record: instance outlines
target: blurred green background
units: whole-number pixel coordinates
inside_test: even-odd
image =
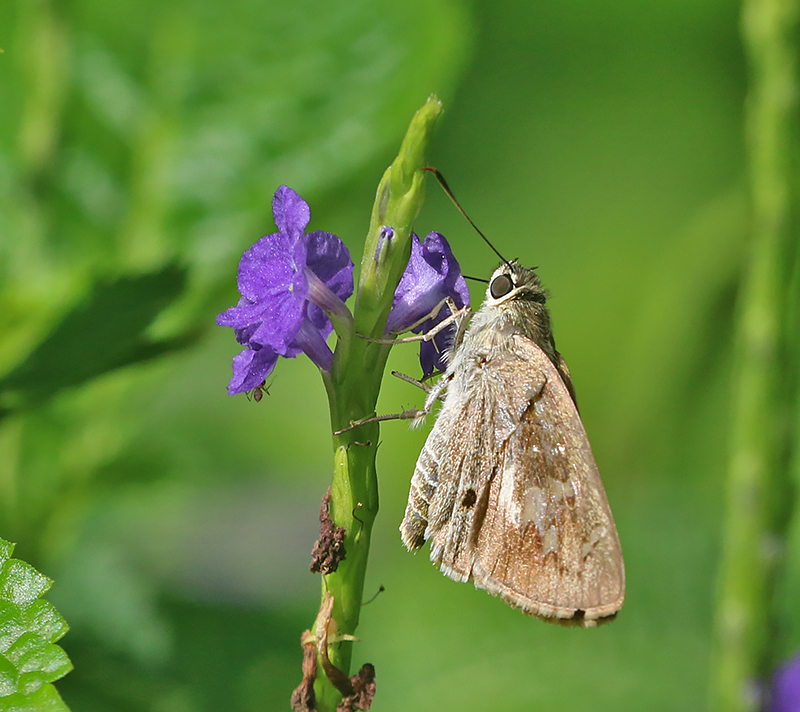
[[[398,531],[413,465],[427,432],[387,423],[379,453],[381,501],[365,595],[386,588],[364,611],[353,661],[377,666],[376,710],[696,710],[705,706],[725,464],[734,302],[748,224],[742,121],[746,77],[733,0],[567,0],[557,3],[349,0],[128,2],[7,0],[0,5],[0,397],[0,536],[19,542],[16,553],[57,580],[50,597],[73,627],[62,643],[77,668],[57,686],[75,712],[179,712],[283,710],[301,677],[299,634],[315,619],[320,581],[306,570],[331,463],[327,408],[320,378],[309,360],[282,361],[261,404],[225,395],[235,343],[231,331],[212,326],[216,313],[236,302],[235,269],[242,250],[273,228],[269,199],[281,182],[292,186],[311,203],[312,227],[338,233],[358,261],[377,182],[394,155],[412,113],[435,91],[446,103],[430,160],[445,174],[465,208],[504,254],[536,266],[548,289],[558,347],[570,364],[584,418],[615,514],[627,562],[628,599],[617,621],[598,630],[566,630],[527,618],[469,585],[456,585],[401,547]],[[433,184],[417,229],[447,234],[467,274],[487,277],[497,261]],[[417,391],[404,383],[386,382],[379,412],[421,402]],[[389,367],[417,374],[416,348],[395,347]],[[778,643],[787,654],[797,641],[791,634]]]

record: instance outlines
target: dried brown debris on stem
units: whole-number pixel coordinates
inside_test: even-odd
[[[352,694],[345,696],[337,707],[337,712],[353,712],[356,710],[369,710],[376,692],[375,673],[375,669],[373,665],[369,663],[365,663],[361,668],[357,674],[350,678],[350,683],[353,690]]]
[[[314,546],[312,553],[312,560],[309,568],[312,573],[328,574],[336,571],[340,562],[345,559],[346,551],[344,543],[346,532],[343,527],[336,527],[330,516],[330,508],[331,492],[330,487],[322,500],[319,518],[320,522],[320,536]]]
[[[336,621],[332,617],[334,598],[328,591],[324,597],[316,622],[314,631],[305,631],[301,638],[304,653],[303,662],[303,681],[294,691],[291,698],[291,705],[293,712],[316,712],[316,700],[313,686],[317,676],[318,660],[325,675],[343,697],[337,708],[337,712],[348,712],[365,711],[370,709],[376,688],[374,666],[369,663],[364,664],[356,675],[349,677],[330,661],[328,653],[329,642],[354,641],[354,636],[338,633]]]
[[[317,653],[315,643],[310,631],[305,631],[302,636],[303,644],[303,661],[302,665],[303,679],[301,683],[293,692],[291,698],[291,707],[294,712],[316,712],[316,699],[314,689],[314,683],[317,673]]]

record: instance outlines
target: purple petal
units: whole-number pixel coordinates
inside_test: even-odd
[[[253,323],[252,320],[244,318],[244,310],[241,308],[252,306],[250,301],[242,297],[236,307],[228,310],[217,316],[217,324],[225,326],[233,326],[236,340],[242,345],[246,346],[250,346],[250,339],[257,329],[260,322]],[[228,321],[236,322],[238,323],[243,322],[244,326],[237,326],[236,324],[224,323]],[[233,314],[231,310],[237,310]]]
[[[274,218],[276,225],[280,231],[295,239],[304,233],[304,231],[310,220],[310,210],[308,204],[293,190],[287,186],[283,185],[278,188],[273,197],[272,205]]]
[[[255,304],[244,298],[236,306],[228,309],[217,316],[216,323],[221,326],[225,326],[244,331],[252,331],[253,327],[260,322],[264,307],[262,304]]]
[[[387,323],[386,332],[398,333],[408,330],[416,323],[428,315],[447,297],[451,297],[459,308],[469,303],[469,292],[458,263],[453,254],[446,239],[439,233],[431,232],[422,244],[416,235],[412,235],[412,247],[409,262],[395,293],[394,302]]]
[[[295,281],[297,273],[302,273],[306,263],[307,255],[306,241],[302,239],[292,239],[281,233],[274,233],[263,237],[244,253],[239,264],[237,282],[240,294],[252,302],[259,302],[268,298],[275,293],[286,290]]]
[[[278,356],[275,352],[268,348],[263,348],[256,350],[247,348],[233,358],[233,376],[228,385],[228,395],[234,395],[251,391],[262,383],[275,366]]]
[[[307,255],[307,265],[343,302],[352,295],[354,286],[353,279],[353,264],[349,251],[340,238],[333,234],[321,231],[316,231],[308,234]]]
[[[423,374],[423,378],[426,378],[437,370],[441,371],[445,371],[447,367],[446,360],[443,352],[437,351],[433,341],[429,342],[422,342],[420,348],[420,363]]]
[[[268,308],[262,314],[262,320],[248,341],[272,348],[280,355],[286,355],[289,345],[293,342],[305,316],[305,301],[303,297],[298,298],[295,293],[288,291],[274,295],[268,304]]]
[[[460,266],[453,253],[446,238],[438,232],[432,232],[427,235],[423,244],[423,251],[428,262],[435,267],[438,273],[443,276],[443,288],[445,293],[455,301],[457,307],[461,308],[470,302],[469,290],[461,271]]]
[[[303,283],[295,289],[273,295],[269,301],[255,304],[240,299],[241,306],[232,307],[217,316],[217,324],[234,328],[237,341],[243,345],[250,346],[254,345],[270,347],[281,355],[287,355],[287,348],[294,339],[304,317],[305,301],[301,294],[309,288],[304,278]]]
[[[386,333],[394,332],[399,333],[408,329],[416,322],[428,314],[441,299],[437,296],[444,279],[424,259],[422,243],[414,232],[411,237],[412,241],[409,261],[395,292],[392,308],[387,321]],[[431,300],[433,294],[433,303],[428,304]]]
[[[333,354],[319,330],[308,319],[303,322],[297,336],[294,345],[303,351],[320,369],[330,373],[333,358]]]
[[[240,344],[253,342],[270,347],[280,355],[286,355],[289,345],[293,341],[305,315],[305,306],[308,290],[305,268],[307,249],[305,236],[292,241],[280,232],[263,237],[244,254],[240,262],[238,284],[244,299],[218,317],[217,324],[237,328]]]
[[[435,370],[446,371],[448,364],[448,352],[452,347],[456,332],[457,326],[453,324],[446,327],[435,335],[432,340],[420,342],[420,362],[424,377],[430,376]],[[427,332],[450,314],[449,310],[445,308],[440,311],[436,318],[424,322],[419,328],[414,330],[423,333]]]
[[[796,656],[779,668],[773,678],[772,693],[772,703],[769,712],[797,712],[800,708],[800,654]]]
[[[311,269],[307,267],[306,274],[309,289],[308,294],[307,315],[311,323],[319,330],[322,337],[326,339],[333,329],[331,319],[335,314],[341,323],[353,322],[352,315],[345,303],[332,291],[324,283]]]
[[[324,284],[332,292],[343,302],[351,296],[354,288],[353,275],[353,263],[348,250],[344,244],[336,235],[320,231],[316,231],[308,235],[308,252],[307,265]],[[311,321],[321,332],[323,337],[327,337],[333,329],[329,321],[320,307],[315,304],[308,304],[308,316]]]

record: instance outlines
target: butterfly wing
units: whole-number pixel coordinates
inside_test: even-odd
[[[455,371],[446,401],[417,463],[405,519],[401,528],[407,547],[418,548],[424,540],[431,539],[431,559],[450,577],[460,581],[473,580],[475,584],[531,615],[589,626],[616,613],[624,599],[624,564],[615,525],[583,425],[567,386],[548,357],[532,340],[518,334],[508,336],[502,349],[479,350],[464,354],[465,368]]]

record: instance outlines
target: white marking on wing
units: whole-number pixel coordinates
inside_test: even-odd
[[[523,525],[532,522],[540,534],[544,533],[547,523],[547,512],[548,498],[544,490],[532,484],[526,492],[524,507],[522,519]]]
[[[519,526],[521,522],[520,502],[515,497],[515,478],[516,466],[513,457],[510,456],[506,458],[503,468],[501,484],[498,499],[498,504],[501,509],[506,515],[515,525]]]
[[[543,543],[543,557],[552,552],[557,552],[559,544],[558,539],[558,534],[555,525],[551,525],[545,535]]]

